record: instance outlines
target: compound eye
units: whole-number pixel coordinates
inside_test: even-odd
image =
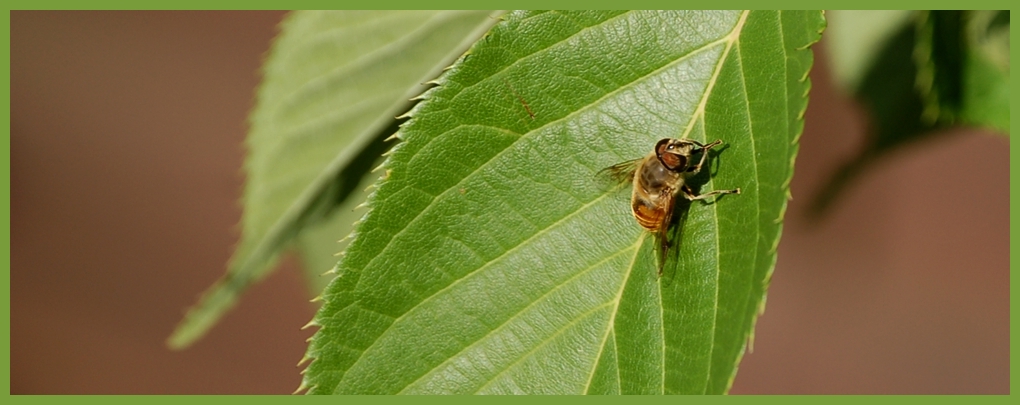
[[[685,169],[687,164],[687,158],[684,156],[671,153],[664,153],[659,155],[659,159],[662,164],[668,169],[672,171],[681,171]]]
[[[670,139],[666,138],[658,141],[655,147],[656,154],[660,156],[668,150],[672,149],[673,145],[670,143]]]
[[[673,151],[680,148],[668,138],[664,138],[658,142],[655,149],[657,158],[668,170],[675,171],[681,171],[686,169],[687,161],[687,157],[676,153]]]

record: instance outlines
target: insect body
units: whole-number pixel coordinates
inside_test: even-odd
[[[705,145],[690,139],[666,138],[657,142],[653,151],[643,158],[625,162],[603,169],[611,176],[619,181],[631,181],[633,185],[631,204],[633,215],[641,226],[653,233],[659,243],[659,257],[658,272],[661,277],[663,267],[670,244],[666,237],[671,222],[677,195],[681,195],[688,200],[700,200],[711,196],[723,194],[739,194],[741,189],[714,191],[698,195],[688,185],[686,180],[698,173],[706,160],[709,149],[722,143],[721,139]],[[692,164],[692,158],[696,153],[701,153],[700,159],[696,164]]]

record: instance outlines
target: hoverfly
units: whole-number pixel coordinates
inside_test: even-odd
[[[671,247],[666,235],[671,223],[676,196],[681,195],[686,199],[692,201],[723,194],[740,194],[740,189],[726,190],[718,190],[696,195],[686,181],[700,171],[707,158],[709,149],[722,143],[722,139],[706,144],[687,139],[664,138],[657,142],[653,151],[645,157],[620,163],[602,170],[618,182],[631,182],[633,186],[631,203],[632,213],[639,224],[652,233],[659,243],[659,252],[658,275],[661,277],[666,256]],[[692,165],[692,156],[701,153],[700,161]]]

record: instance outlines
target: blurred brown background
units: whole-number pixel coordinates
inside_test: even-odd
[[[11,393],[291,393],[300,381],[298,362],[312,331],[299,329],[314,313],[296,261],[291,260],[246,295],[238,307],[193,348],[178,353],[165,349],[164,341],[188,305],[223,272],[237,236],[245,121],[258,80],[257,70],[283,12],[11,12]],[[1009,393],[1009,152],[1006,137],[979,131],[961,131],[901,150],[865,174],[820,225],[810,225],[803,209],[836,164],[855,152],[863,140],[862,112],[834,90],[821,52],[812,75],[814,87],[794,179],[793,192],[766,311],[757,324],[754,352],[744,357],[732,393]]]

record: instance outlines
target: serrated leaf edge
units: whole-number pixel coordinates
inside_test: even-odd
[[[807,100],[812,86],[809,74],[814,64],[814,57],[812,52],[810,62],[807,66],[799,82],[805,84],[804,92],[800,96],[805,99],[804,107],[797,113],[797,120],[800,124],[799,129],[793,136],[790,145],[794,147],[789,160],[789,174],[787,178],[782,184],[786,197],[782,204],[779,214],[775,221],[779,227],[769,252],[772,257],[772,262],[767,270],[763,281],[763,292],[756,311],[752,316],[750,327],[747,332],[746,343],[739,352],[724,391],[728,393],[734,383],[739,364],[746,351],[753,351],[754,332],[758,319],[764,312],[767,299],[768,289],[774,272],[778,257],[777,252],[783,229],[782,224],[786,214],[789,201],[793,199],[790,186],[793,177],[796,158],[799,151],[799,142],[804,130],[803,122],[808,104]],[[825,27],[826,22],[823,9],[822,13],[822,26],[813,40],[794,50],[811,52],[811,47],[818,42]],[[777,10],[781,17],[783,11]]]
[[[397,140],[396,144],[383,154],[384,160],[375,170],[386,169],[383,175],[368,187],[376,189],[366,199],[364,204],[367,208],[366,214],[357,222],[363,223],[374,213],[375,201],[380,185],[390,177],[390,162],[393,154],[405,145],[405,139],[404,128],[413,122],[423,103],[421,102],[430,99],[439,88],[445,85],[451,68],[456,65],[467,57],[473,45],[447,66],[441,69],[438,78],[425,82],[434,86],[426,89],[420,94],[411,98],[412,101],[418,101],[405,113],[394,118],[401,119],[405,118],[409,119],[400,125],[398,131],[391,135],[387,140]],[[309,368],[317,360],[315,353],[318,348],[316,339],[318,332],[307,340],[309,345],[299,365],[309,360],[308,365],[301,371],[302,381],[293,394],[297,394],[303,391],[310,393],[318,388],[318,384],[312,384],[306,374]],[[485,33],[481,35],[471,35],[470,38],[477,38],[476,43],[486,40],[492,30],[501,24],[505,24],[503,17],[503,12],[498,12],[497,23],[485,28]],[[358,237],[357,226],[345,239],[351,240],[347,247],[353,246]],[[339,272],[330,283],[330,285],[337,282],[344,276],[344,272]],[[318,323],[319,313],[318,311],[309,323],[315,322],[315,326],[322,326]],[[328,301],[324,294],[316,298],[323,302],[323,308]],[[334,269],[339,269],[345,257],[341,257]]]

